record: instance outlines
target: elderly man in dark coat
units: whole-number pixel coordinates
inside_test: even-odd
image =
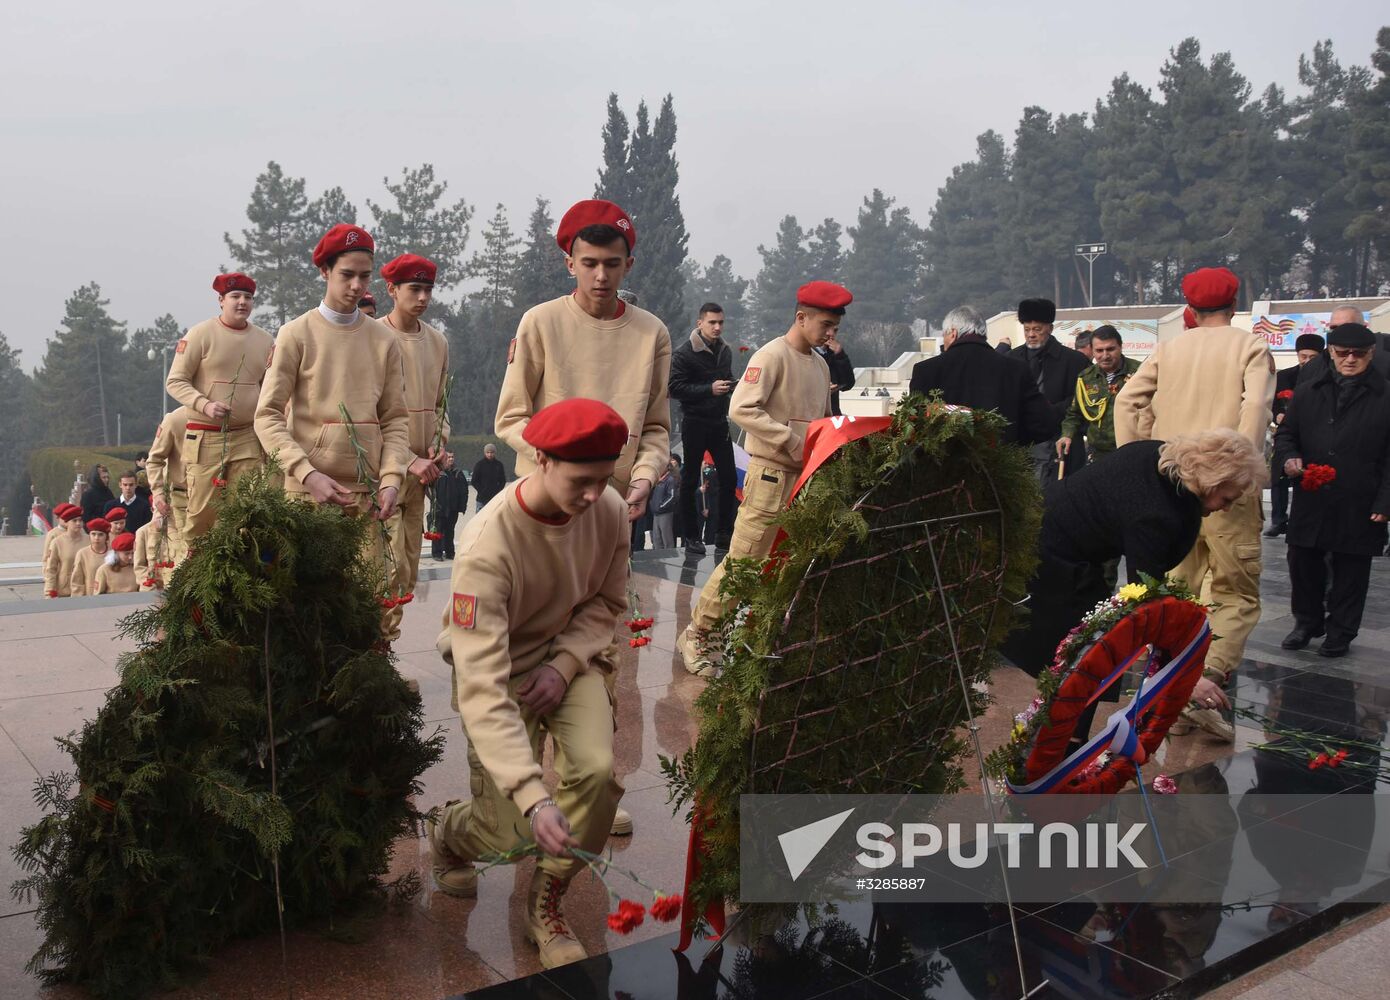
[[[1027,445],[1050,441],[1057,436],[1061,421],[1039,392],[1026,367],[1018,362],[993,350],[986,339],[986,321],[974,307],[962,306],[949,313],[944,319],[943,354],[916,363],[913,370],[908,391],[925,395],[933,390],[940,390],[946,403],[996,411],[1008,421],[1003,437],[1005,442]]]
[[[1311,382],[1301,380],[1275,436],[1276,457],[1287,475],[1311,486],[1309,466],[1331,466],[1336,477],[1318,488],[1295,490],[1287,537],[1295,627],[1281,643],[1285,649],[1303,649],[1315,637],[1326,635],[1318,653],[1326,657],[1344,656],[1358,632],[1367,593],[1372,558],[1385,549],[1390,508],[1390,383],[1373,365],[1377,338],[1360,323],[1345,323],[1328,331],[1329,366]],[[1331,565],[1331,587],[1326,590],[1328,561]]]
[[[1077,379],[1091,364],[1084,354],[1063,345],[1051,336],[1057,308],[1049,299],[1023,299],[1018,305],[1017,318],[1022,328],[1026,344],[1011,351],[1011,357],[1025,363],[1033,381],[1052,409],[1059,427],[1065,417],[1075,392]],[[1048,441],[1034,445],[1031,452],[1035,469],[1043,483],[1055,478],[1055,463],[1059,460],[1054,446],[1059,433],[1055,432]],[[1077,442],[1066,454],[1064,470],[1069,475],[1087,464],[1086,449]]]
[[[1272,406],[1272,420],[1275,431],[1283,420],[1288,404],[1300,379],[1300,373],[1308,364],[1322,356],[1325,344],[1321,335],[1306,333],[1298,336],[1295,342],[1297,365],[1279,370],[1276,374],[1275,394]],[[1281,463],[1277,459],[1271,458],[1271,520],[1269,528],[1264,531],[1264,537],[1277,537],[1287,532],[1289,490],[1292,482],[1283,472]]]

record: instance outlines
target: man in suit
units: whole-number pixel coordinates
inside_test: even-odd
[[[1028,445],[1051,442],[1059,434],[1060,418],[1043,397],[1025,365],[992,349],[986,337],[986,321],[980,312],[971,306],[959,306],[944,318],[943,354],[919,362],[913,367],[909,392],[925,394],[939,389],[946,403],[999,412],[1008,422],[1003,438],[1004,442]]]
[[[1035,444],[1031,450],[1035,470],[1042,484],[1054,478],[1057,459],[1055,442],[1075,392],[1076,381],[1091,363],[1084,354],[1063,345],[1052,336],[1057,307],[1049,299],[1023,299],[1018,305],[1017,318],[1022,328],[1026,344],[1011,351],[1011,357],[1026,364],[1034,383],[1053,411],[1058,429],[1049,440]],[[1065,471],[1069,473],[1085,466],[1088,457],[1084,448],[1073,446],[1065,457]]]
[[[1276,432],[1284,418],[1303,369],[1322,356],[1324,342],[1320,334],[1300,334],[1294,343],[1298,364],[1276,372],[1274,400],[1272,406],[1272,422]],[[1271,470],[1271,524],[1264,532],[1265,537],[1277,537],[1286,533],[1288,524],[1289,491],[1293,480],[1284,474],[1281,462],[1274,458]]]

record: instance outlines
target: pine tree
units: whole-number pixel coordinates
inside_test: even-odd
[[[383,178],[383,184],[394,199],[394,206],[385,206],[366,200],[373,217],[371,230],[376,246],[377,265],[383,264],[403,253],[414,253],[434,261],[438,267],[435,287],[437,292],[449,289],[465,277],[465,255],[473,209],[463,198],[451,204],[440,204],[448,187],[447,182],[436,182],[432,164],[424,164],[415,170],[403,169],[399,183],[393,185],[388,178]]]
[[[498,202],[494,214],[483,233],[483,248],[473,255],[464,271],[468,277],[482,279],[484,287],[470,297],[494,311],[509,310],[513,308],[516,293],[515,284],[519,256],[516,248],[523,243],[512,232],[505,206]]]
[[[629,140],[630,130],[627,118],[620,106],[617,94],[610,92],[607,103],[607,119],[602,131],[603,147],[603,166],[600,170],[594,194],[595,198],[611,201],[625,208],[632,202],[632,187],[629,162]]]
[[[28,505],[24,501],[30,500],[28,458],[30,450],[37,445],[36,436],[38,426],[31,409],[33,402],[33,381],[20,365],[20,351],[11,347],[4,334],[0,332],[0,502],[7,505],[13,532],[23,533],[22,525],[28,521]],[[43,497],[51,505],[61,498]]]
[[[166,349],[176,344],[186,331],[171,314],[166,313],[155,320],[152,326],[139,328],[131,335],[125,355],[120,395],[135,412],[124,411],[124,437],[129,442],[152,443],[157,425],[169,407],[178,405],[167,393],[164,387],[167,380],[166,359],[172,360],[172,353],[166,353]]]
[[[844,280],[855,296],[854,306],[842,326],[843,342],[857,345],[853,357],[862,364],[886,364],[911,345],[910,324],[912,318],[913,294],[919,280],[921,234],[906,207],[894,207],[894,200],[875,188],[863,201],[855,225],[847,228],[852,244],[843,266]]]
[[[793,215],[787,215],[780,221],[776,241],[771,248],[760,245],[757,250],[762,259],[762,266],[753,284],[750,307],[749,341],[753,344],[765,343],[785,332],[793,319],[797,289],[810,279],[812,261],[806,245],[807,235]]]
[[[845,255],[841,242],[842,226],[832,218],[825,218],[810,235],[809,245],[810,265],[810,273],[814,279],[838,282],[842,280],[845,261]]]
[[[251,228],[243,229],[241,242],[234,241],[230,233],[224,233],[224,241],[236,265],[235,269],[250,274],[258,282],[255,321],[273,331],[310,307],[318,300],[320,276],[312,264],[311,251],[321,232],[314,230],[303,178],[287,177],[278,163],[270,161],[265,172],[257,177],[247,210]]]
[[[211,531],[174,575],[162,601],[123,620],[122,631],[137,647],[120,658],[120,681],[78,736],[63,740],[76,772],[38,779],[35,794],[47,815],[24,830],[13,853],[26,874],[14,887],[17,897],[33,903],[44,940],[27,969],[49,981],[71,980],[103,998],[137,997],[175,986],[216,948],[235,937],[264,933],[317,920],[350,916],[353,905],[381,889],[396,838],[415,830],[421,817],[410,798],[420,792],[419,776],[443,755],[442,729],[424,737],[422,706],[380,647],[380,567],[360,560],[364,532],[378,527],[330,507],[293,502],[277,483],[278,470],[271,465],[232,488]],[[394,884],[400,894],[419,888],[413,873]]]
[[[522,310],[573,291],[574,283],[565,266],[564,258],[555,241],[556,224],[549,211],[549,202],[539,196],[529,218],[523,248],[515,266],[515,305]]]
[[[116,415],[119,410],[119,392],[126,346],[125,323],[114,320],[106,309],[110,301],[103,298],[96,282],[79,287],[67,301],[63,327],[49,340],[42,367],[36,377],[49,439],[56,444],[115,444]]]
[[[733,271],[731,259],[722,254],[715,257],[708,268],[701,268],[694,260],[687,261],[687,272],[690,278],[686,286],[687,303],[693,311],[708,301],[723,306],[726,323],[724,336],[737,340],[744,340],[748,332],[745,328],[747,312],[746,297],[750,282]],[[693,327],[696,318],[690,318],[688,325]]]
[[[1010,162],[1002,137],[991,129],[978,137],[976,159],[956,167],[940,190],[924,235],[924,266],[921,285],[921,312],[936,322],[951,309],[963,304],[971,304],[989,315],[1018,301],[1006,283],[1002,268],[1011,207]]]
[[[1385,208],[1390,202],[1390,27],[1382,27],[1377,35],[1377,49],[1372,56],[1372,63],[1380,76],[1371,84],[1350,97],[1351,121],[1350,150],[1346,160],[1350,183],[1347,198],[1355,213],[1343,233],[1355,245],[1358,256],[1356,287],[1358,294],[1366,294],[1390,276],[1390,215]]]

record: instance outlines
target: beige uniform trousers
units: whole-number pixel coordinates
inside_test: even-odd
[[[252,426],[225,431],[199,430],[197,421],[191,421],[181,443],[181,457],[185,471],[187,494],[186,522],[181,531],[182,536],[190,542],[206,533],[215,521],[217,514],[217,501],[223,488],[229,489],[242,477],[256,470],[264,458],[257,434]],[[218,477],[226,479],[226,487],[215,487],[212,480]]]
[[[603,851],[623,789],[614,772],[613,748],[614,708],[600,669],[596,666],[574,677],[558,707],[543,720],[521,710],[535,757],[539,761],[545,732],[551,735],[555,748],[554,766],[559,778],[554,797],[581,848],[595,854]],[[470,861],[511,851],[533,841],[530,824],[510,798],[503,794],[476,756],[469,742],[471,800],[449,804],[440,812],[439,829],[444,843],[453,854]],[[563,879],[569,880],[585,866],[579,859],[543,856],[538,868]],[[512,698],[529,673],[511,677],[508,687]]]
[[[394,575],[390,585],[393,596],[413,591],[417,583],[423,533],[426,496],[425,488],[414,475],[407,474],[398,493],[396,510],[387,522]],[[392,641],[399,637],[404,608],[399,607],[387,610],[387,638]]]
[[[1229,675],[1235,671],[1243,657],[1246,640],[1260,618],[1261,533],[1263,518],[1259,493],[1252,492],[1232,506],[1231,511],[1210,513],[1203,520],[1198,539],[1191,552],[1169,575],[1183,580],[1204,601],[1214,605],[1209,618],[1214,637],[1206,660],[1206,665]]]
[[[752,557],[765,558],[771,550],[778,531],[772,522],[787,506],[798,475],[750,460],[744,479],[744,499],[738,510],[728,553],[710,576],[700,594],[692,614],[691,627],[697,631],[706,631],[712,628],[727,609],[727,603],[719,594],[727,560]]]
[[[170,557],[176,564],[180,563],[187,557],[188,551],[186,530],[188,497],[186,486],[171,488],[169,501],[173,522],[170,538],[173,550]]]

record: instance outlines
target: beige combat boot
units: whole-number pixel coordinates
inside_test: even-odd
[[[696,630],[693,624],[688,626],[678,635],[676,644],[688,672],[697,676],[706,677],[715,676],[718,672],[713,646],[707,634]]]
[[[570,930],[561,908],[561,900],[568,887],[568,882],[538,868],[535,872],[528,892],[525,933],[528,939],[537,945],[542,966],[548,969],[583,960],[589,956]]]
[[[430,848],[433,880],[438,889],[446,894],[460,898],[476,898],[478,873],[473,864],[453,853],[444,843],[435,817],[430,817],[425,820]],[[447,802],[443,808],[447,809],[456,802]]]

